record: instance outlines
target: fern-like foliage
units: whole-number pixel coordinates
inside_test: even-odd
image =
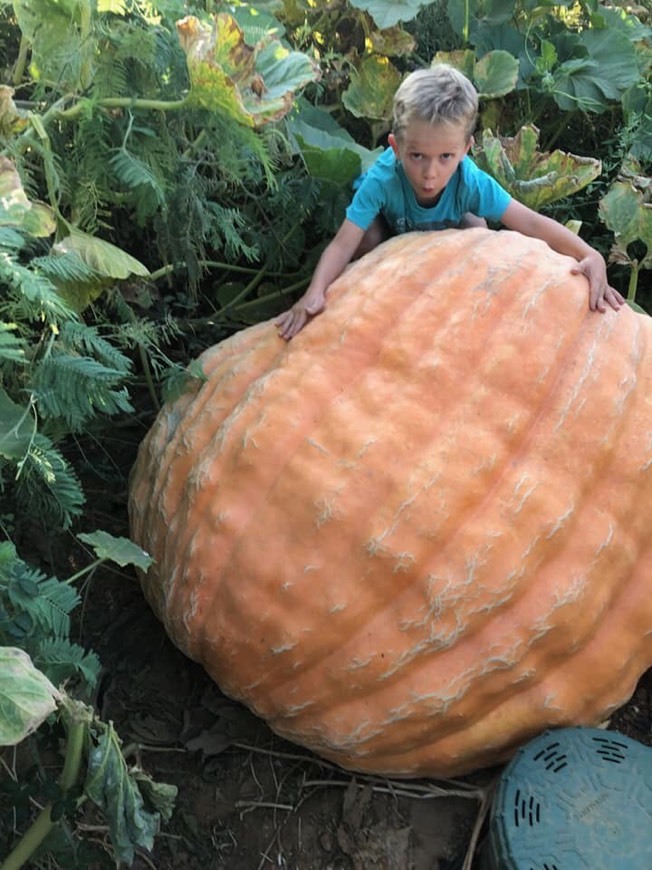
[[[26,362],[25,355],[25,342],[21,337],[14,334],[17,329],[17,325],[0,322],[0,365],[4,362],[11,362],[23,364]]]
[[[38,668],[44,672],[55,685],[74,679],[82,688],[91,689],[95,683],[99,672],[99,662],[95,654],[89,653],[70,640],[70,615],[80,603],[80,595],[74,587],[54,577],[48,577],[19,558],[12,542],[2,542],[0,546],[0,645],[18,646],[29,654]]]
[[[13,488],[18,512],[26,516],[37,517],[51,528],[69,528],[74,518],[80,516],[85,501],[83,491],[78,477],[74,469],[48,436],[37,431],[33,437],[25,454],[17,464],[3,463],[0,467],[0,474],[4,466],[5,472],[11,467],[18,469],[13,481]]]
[[[40,415],[45,418],[62,418],[72,432],[80,432],[87,422],[99,413],[111,415],[121,412],[125,413],[133,410],[125,387],[120,385],[125,373],[109,367],[90,357],[73,355],[57,348],[40,362],[33,372],[32,387]]]
[[[64,299],[59,295],[53,283],[42,273],[24,265],[5,251],[3,255],[0,251],[0,285],[4,284],[8,291],[0,299],[0,313],[20,323],[25,322],[42,321],[49,324],[55,324],[62,320],[70,319],[75,316]]]

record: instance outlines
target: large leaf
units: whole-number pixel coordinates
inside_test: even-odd
[[[545,205],[568,196],[583,188],[601,173],[601,161],[556,150],[551,153],[537,151],[539,131],[532,125],[526,125],[512,138],[494,136],[490,130],[483,131],[481,147],[474,154],[477,164],[490,174],[519,201],[537,211]]]
[[[288,117],[288,129],[297,141],[303,158],[311,176],[344,185],[348,184],[358,175],[369,167],[383,149],[370,150],[358,144],[348,132],[327,112],[302,101],[299,111]]]
[[[357,117],[387,121],[391,121],[393,105],[393,98],[401,80],[401,74],[386,57],[372,55],[363,59],[357,70],[352,73],[351,83],[342,96],[342,102],[348,111]]]
[[[149,276],[149,271],[141,262],[113,244],[73,228],[67,236],[55,244],[52,249],[54,253],[76,253],[85,264],[100,276],[121,280],[125,279],[132,275],[141,276]]]
[[[427,5],[433,0],[350,0],[352,6],[369,13],[377,27],[382,29],[391,27],[399,22],[406,22],[412,20],[423,6]]]
[[[55,709],[60,694],[54,685],[34,666],[30,657],[23,650],[12,647],[0,647],[0,746],[15,746],[36,730]]]
[[[638,268],[652,269],[652,179],[637,174],[638,166],[632,162],[623,168],[619,177],[599,203],[599,213],[602,220],[615,235],[615,242],[610,255],[610,261]],[[641,260],[634,260],[627,247],[634,242],[641,242],[646,248],[646,255]]]
[[[488,99],[493,99],[507,94],[513,91],[517,83],[519,68],[518,60],[508,52],[503,50],[493,50],[484,55],[481,59],[477,61],[475,51],[468,49],[460,49],[451,51],[441,51],[436,53],[432,64],[441,63],[447,63],[453,66],[469,78],[476,88],[480,97]]]
[[[153,558],[129,539],[122,537],[116,537],[105,531],[99,530],[92,533],[82,533],[78,535],[79,540],[92,546],[98,558],[114,561],[121,566],[134,565],[145,572],[153,562]]]
[[[242,30],[233,16],[223,13],[214,15],[212,25],[193,16],[188,16],[176,23],[180,41],[186,56],[191,85],[189,101],[206,109],[219,111],[248,126],[259,127],[284,116],[292,108],[296,92],[319,77],[319,67],[306,55],[300,52],[287,50],[271,32],[253,47],[247,44]]]
[[[474,66],[473,81],[481,97],[492,99],[508,94],[514,90],[518,78],[519,66],[518,60],[507,51],[496,50],[485,54]]]
[[[31,202],[26,195],[19,175],[13,163],[6,157],[0,155],[0,227],[9,227],[14,228],[34,237],[47,237],[53,233],[56,225],[52,210],[44,204]]]
[[[61,90],[76,91],[84,90],[91,84],[93,60],[98,47],[85,28],[91,19],[92,0],[14,0],[14,10],[20,29],[31,46],[32,54],[32,72],[36,78],[54,81]]]
[[[552,81],[552,94],[559,107],[567,112],[577,109],[595,113],[603,112],[622,96],[625,91],[636,84],[640,78],[635,48],[624,33],[610,29],[597,30],[589,29],[581,32],[579,40],[589,56],[567,60],[554,71]]]

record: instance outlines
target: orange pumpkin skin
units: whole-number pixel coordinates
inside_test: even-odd
[[[130,499],[132,537],[157,560],[142,581],[146,597],[176,645],[203,666],[226,693],[246,703],[278,733],[347,768],[405,777],[457,775],[504,760],[523,742],[548,727],[597,723],[629,698],[641,673],[652,663],[652,544],[648,525],[652,501],[652,320],[631,310],[589,312],[587,280],[570,272],[574,261],[515,233],[475,229],[400,236],[353,264],[328,292],[328,308],[287,345],[270,322],[245,330],[202,354],[207,379],[162,411],[143,443],[133,472]]]

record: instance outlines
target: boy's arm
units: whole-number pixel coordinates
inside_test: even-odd
[[[325,308],[325,295],[329,286],[344,270],[351,260],[364,235],[364,230],[346,218],[334,238],[323,251],[306,292],[290,309],[279,316],[275,321],[281,338],[288,340],[298,333],[312,317],[320,313]]]
[[[608,284],[605,261],[599,253],[578,236],[556,221],[532,210],[512,199],[501,219],[504,226],[528,236],[543,239],[554,251],[574,257],[578,262],[577,267],[571,270],[575,273],[584,274],[589,282],[589,305],[591,310],[606,311],[606,303],[617,311],[625,301],[620,293]]]

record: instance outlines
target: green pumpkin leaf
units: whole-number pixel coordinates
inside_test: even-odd
[[[372,55],[363,59],[359,67],[352,75],[352,82],[342,96],[342,102],[348,111],[357,117],[386,121],[390,121],[392,117],[393,101],[394,95],[401,81],[401,74],[391,63],[388,58],[376,55]]]
[[[311,175],[315,178],[331,181],[337,184],[348,184],[362,171],[366,170],[383,149],[370,150],[358,144],[349,133],[336,122],[329,113],[303,102],[299,112],[293,114],[288,120],[288,129],[297,141],[302,156]]]
[[[219,13],[214,16],[212,25],[193,16],[188,16],[177,23],[179,38],[186,57],[191,83],[189,101],[205,109],[222,112],[240,123],[253,127],[259,127],[285,116],[292,107],[296,92],[319,77],[319,67],[306,55],[286,48],[270,33],[253,47],[246,44],[243,31],[234,17],[225,13]]]
[[[104,530],[98,530],[92,533],[82,533],[78,535],[79,540],[90,545],[98,558],[113,561],[122,567],[133,565],[145,572],[153,562],[153,558],[129,539],[122,537],[115,537]]]
[[[479,166],[493,176],[516,199],[534,210],[540,210],[543,206],[568,196],[583,188],[601,173],[601,161],[560,151],[550,153],[537,151],[539,131],[532,125],[526,125],[513,137],[495,137],[490,129],[483,131],[481,147],[474,151],[474,157]]]
[[[515,88],[518,77],[519,67],[518,59],[505,50],[495,50],[484,55],[475,65],[473,73],[473,82],[480,96],[489,99],[494,99],[512,92]]]
[[[428,5],[433,0],[350,0],[351,6],[369,13],[377,27],[382,29],[392,27],[400,21],[405,22],[412,20],[418,13],[421,7]]]
[[[437,52],[433,60],[432,67],[438,63],[446,63],[452,65],[466,76],[475,86],[481,98],[492,99],[508,94],[514,90],[518,77],[519,65],[517,59],[507,51],[500,49],[493,50],[484,55],[481,59],[477,61],[475,51],[467,49]]]
[[[92,67],[97,48],[96,42],[84,28],[83,22],[92,20],[92,0],[14,0],[13,7],[20,28],[25,38],[32,45],[31,71],[36,79],[48,79],[55,82],[64,93],[67,89],[73,92],[83,90],[90,85],[92,78]]]
[[[633,87],[640,79],[636,50],[626,35],[618,31],[604,28],[600,30],[590,29],[581,32],[579,39],[588,55],[583,58],[575,58],[561,64],[554,72],[552,78],[552,96],[559,107],[565,111],[582,110],[595,113],[604,112],[614,101],[618,101],[628,88]]]
[[[36,730],[56,708],[60,693],[44,674],[35,667],[30,657],[23,650],[12,647],[0,647],[0,746],[15,746]]]

